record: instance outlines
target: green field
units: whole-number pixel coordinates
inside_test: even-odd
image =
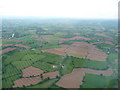
[[[117,83],[116,79],[112,78],[113,77],[108,77],[102,76],[91,74],[87,74],[84,78],[83,82],[85,82],[79,87],[84,88],[104,88],[102,87],[107,88],[113,88],[116,83]]]
[[[39,84],[32,86],[31,86],[27,88],[48,88],[52,86],[58,79],[52,79],[50,80],[44,81]]]
[[[76,59],[74,60],[73,61],[74,67],[79,68],[89,68],[99,70],[103,70],[108,68],[107,63],[108,62],[100,61],[95,61],[84,59]]]
[[[30,47],[32,48],[28,48],[13,46],[1,46],[0,50],[10,48],[16,48],[16,50],[8,52],[5,53],[0,56],[0,63],[2,63],[2,70],[0,67],[0,71],[3,72],[2,79],[1,79],[3,83],[3,88],[12,88],[14,84],[14,81],[23,77],[22,69],[24,69],[30,66],[32,66],[40,69],[46,71],[43,73],[58,71],[60,72],[60,76],[53,79],[48,78],[43,80],[37,84],[24,87],[25,88],[48,88],[50,89],[55,88],[64,89],[64,87],[60,87],[56,85],[56,82],[60,80],[63,76],[63,75],[70,74],[74,68],[86,68],[96,70],[105,70],[111,68],[112,68],[113,72],[114,73],[110,76],[105,76],[93,74],[86,74],[84,78],[83,79],[83,83],[80,88],[112,88],[117,86],[116,82],[118,78],[118,52],[114,50],[118,48],[114,46],[118,45],[118,39],[117,22],[114,20],[91,20],[69,19],[39,19],[41,18],[34,19],[36,18],[29,19],[23,18],[25,19],[15,18],[4,18],[3,21],[2,35],[2,39],[13,40],[21,40],[21,42],[9,41],[0,41],[3,45],[6,44],[18,44],[25,45]],[[97,48],[102,50],[99,51],[102,52],[102,51],[108,55],[106,61],[95,61],[86,59],[85,57],[79,56],[75,53],[74,58],[69,51],[69,55],[63,56],[58,55],[50,53],[42,52],[41,50],[57,48],[62,48],[58,45],[71,45],[75,42],[86,42],[90,44],[91,44],[95,42],[111,42],[114,44],[112,45],[104,43],[95,44],[93,45]],[[67,39],[75,37],[79,37],[77,36],[82,37],[88,38],[91,40],[85,40],[81,39],[77,40],[72,40],[66,41],[63,43],[59,43],[61,39]],[[95,35],[96,33],[103,34],[103,37]],[[105,38],[104,35],[105,35],[112,38],[114,40],[109,40],[106,36]],[[35,39],[41,39],[45,41],[43,41],[37,40]],[[42,73],[41,75],[37,75],[41,77],[42,77]],[[74,49],[73,52],[77,52]],[[57,66],[54,69],[53,66]],[[76,81],[73,81],[73,85],[74,83]],[[14,34],[14,37],[11,36]],[[77,35],[75,34],[78,33]]]

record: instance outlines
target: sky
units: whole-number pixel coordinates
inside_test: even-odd
[[[118,17],[118,1],[120,0],[1,0],[0,3],[0,16],[31,16],[48,17],[60,17],[77,18],[96,18],[100,19],[102,18],[109,19],[113,19]]]

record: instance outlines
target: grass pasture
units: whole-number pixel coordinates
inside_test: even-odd
[[[41,82],[41,83],[33,86],[27,87],[30,88],[48,88],[55,83],[58,79],[51,79],[51,80]]]
[[[5,68],[3,65],[3,73],[2,77],[5,78],[16,75],[17,74],[21,74],[21,71],[11,64],[8,64]]]
[[[62,75],[64,75],[72,72],[73,68],[73,64],[71,59],[67,59],[69,60],[65,60],[65,63],[64,61],[63,66],[65,67],[61,68],[60,73]]]
[[[3,88],[12,88],[13,85],[15,80],[19,79],[22,75],[21,74],[18,74],[14,75],[8,78],[3,78],[2,85]]]
[[[51,67],[55,64],[44,63],[46,62],[43,62],[39,61],[34,63],[31,65],[42,70],[50,72],[57,71],[59,69],[55,68],[53,68]],[[46,66],[47,66],[47,67],[46,68]]]
[[[84,59],[76,59],[74,60],[73,61],[74,67],[79,68],[87,68],[99,70],[103,70],[108,68],[107,65],[107,63],[103,61],[95,61]]]
[[[83,81],[84,82],[81,86],[81,88],[110,88],[114,87],[114,85],[116,82],[116,80],[109,76],[109,77],[102,76],[93,74],[86,74]]]

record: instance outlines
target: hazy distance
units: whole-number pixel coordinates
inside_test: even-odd
[[[118,1],[120,0],[1,0],[0,7],[0,15],[3,16],[30,16],[47,17],[60,17],[77,18],[85,18],[104,19],[116,19],[118,16]]]

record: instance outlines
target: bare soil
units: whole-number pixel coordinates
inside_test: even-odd
[[[21,78],[15,81],[14,80],[14,84],[13,88],[20,87],[29,86],[34,85],[42,81],[43,80],[39,77],[34,77],[30,78]]]
[[[38,68],[32,67],[34,66],[30,66],[22,70],[23,76],[24,77],[36,76],[42,74],[44,71]]]
[[[64,39],[65,38],[60,39],[60,42],[58,43],[64,43],[66,41],[73,40],[77,40],[81,39],[86,40],[92,40],[90,39],[85,37],[81,37],[77,36],[76,37]]]
[[[103,74],[103,76],[109,76],[113,73],[111,68],[110,68],[106,70],[95,70],[84,68],[77,68],[73,69],[72,73],[64,75],[56,84],[57,85],[61,87],[68,88],[80,88],[80,84],[81,85],[84,83],[82,82],[84,77],[86,73],[90,73],[99,75]]]
[[[106,35],[99,33],[94,34],[98,36],[105,37],[106,39],[107,40],[113,40],[113,38]]]
[[[59,76],[59,71],[54,71],[56,72],[52,72],[44,73],[43,75],[43,79],[50,77],[48,78],[52,79],[57,77],[55,76]]]
[[[27,48],[32,48],[30,47],[25,45],[17,44],[5,44],[3,46],[5,47],[10,46],[14,46]]]
[[[80,58],[83,57],[87,59],[99,61],[106,61],[106,59],[108,55],[101,50],[97,48],[92,44],[84,42],[76,42],[71,45],[59,45],[63,48],[56,48],[43,50],[41,51],[51,53],[63,56],[67,55],[76,57]]]
[[[5,48],[7,49],[0,50],[0,55],[14,50],[17,48]]]

